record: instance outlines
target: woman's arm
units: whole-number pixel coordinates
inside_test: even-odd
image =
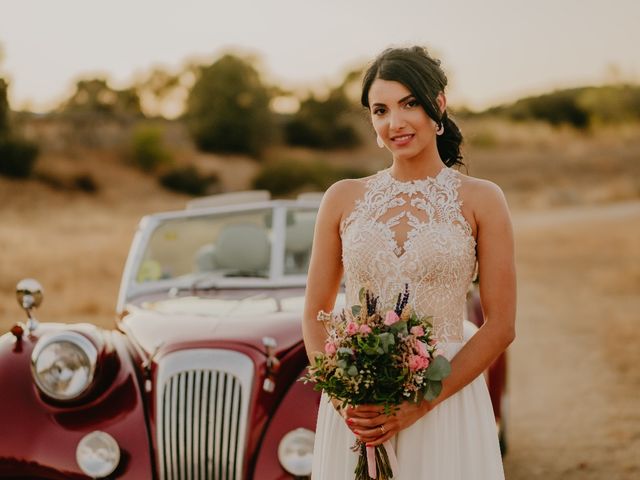
[[[485,322],[475,335],[471,338],[452,360],[452,372],[444,381],[441,394],[432,402],[423,401],[419,404],[404,404],[396,414],[388,417],[382,415],[369,419],[358,418],[358,411],[347,410],[348,422],[363,441],[376,445],[381,444],[401,430],[408,427],[434,407],[464,387],[487,369],[515,338],[516,288],[513,231],[506,200],[502,191],[497,185],[487,181],[478,182],[473,202],[476,207],[474,213],[477,226],[477,252],[481,301],[485,317]],[[381,435],[380,424],[384,424],[385,435]],[[371,411],[363,409],[362,413]]]
[[[428,407],[432,408],[467,385],[491,365],[496,358],[504,351],[515,338],[516,288],[515,256],[512,224],[505,197],[501,189],[491,182],[482,182],[482,188],[478,197],[475,215],[478,228],[477,251],[480,293],[485,322],[474,336],[469,340],[452,361],[452,374],[444,380],[442,393]]]
[[[317,352],[324,352],[324,342],[327,334],[324,323],[317,320],[318,311],[332,312],[340,284],[342,273],[340,223],[345,202],[344,193],[346,181],[341,181],[331,186],[324,194],[316,219],[311,257],[308,272],[303,319],[303,337],[308,357],[312,362]]]

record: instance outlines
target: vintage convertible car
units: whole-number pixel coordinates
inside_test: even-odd
[[[18,323],[0,339],[0,478],[43,480],[100,478],[145,479],[250,479],[273,480],[309,477],[319,394],[298,380],[308,365],[301,334],[301,316],[306,275],[319,196],[304,196],[294,200],[271,200],[265,192],[246,192],[195,200],[183,211],[154,214],[141,219],[125,266],[117,306],[116,329],[107,331],[90,324],[38,323],[33,312],[43,299],[43,288],[33,279],[22,280],[17,287],[18,301],[28,314],[28,322]],[[501,425],[501,406],[505,397],[504,356],[487,372],[498,425]],[[482,316],[476,296],[471,296],[469,318],[480,325]]]

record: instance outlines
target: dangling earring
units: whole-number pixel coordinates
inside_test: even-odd
[[[444,131],[444,124],[441,120],[441,122],[439,122],[439,127],[436,131],[436,135],[442,135]]]
[[[377,144],[379,148],[383,148],[385,147],[384,143],[382,139],[378,134],[377,136]]]

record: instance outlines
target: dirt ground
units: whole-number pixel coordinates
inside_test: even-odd
[[[636,141],[630,154],[631,139],[609,145],[600,140],[596,149],[587,139],[551,160],[552,147],[533,155],[477,151],[474,175],[492,179],[505,188],[512,210],[516,239],[518,286],[517,339],[510,348],[509,368],[510,398],[508,417],[509,451],[504,461],[508,480],[640,479],[640,348],[640,210],[638,173],[640,147]],[[14,288],[19,278],[36,277],[45,287],[45,300],[37,316],[43,321],[87,321],[111,328],[120,275],[138,219],[146,213],[183,208],[187,197],[163,191],[156,182],[137,172],[110,167],[116,160],[109,156],[87,163],[48,156],[41,161],[61,175],[68,166],[70,171],[87,171],[101,182],[101,191],[95,196],[59,190],[35,181],[16,182],[0,178],[0,332],[6,332],[15,321],[25,318],[15,301]],[[575,156],[592,165],[572,180],[555,176],[558,164],[570,165]],[[602,183],[600,177],[612,165],[627,171]],[[541,190],[552,178],[553,188]],[[621,152],[610,159],[615,147]],[[572,189],[560,189],[562,182]]]
[[[506,476],[510,480],[555,479],[640,479],[640,372],[638,368],[640,329],[640,201],[598,207],[567,208],[551,211],[513,215],[517,246],[518,298],[517,338],[510,350],[509,452],[505,459]]]

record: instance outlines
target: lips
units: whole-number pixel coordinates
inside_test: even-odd
[[[390,138],[393,143],[398,146],[402,146],[407,144],[414,138],[414,134],[401,134],[403,135],[398,135],[391,137]]]

